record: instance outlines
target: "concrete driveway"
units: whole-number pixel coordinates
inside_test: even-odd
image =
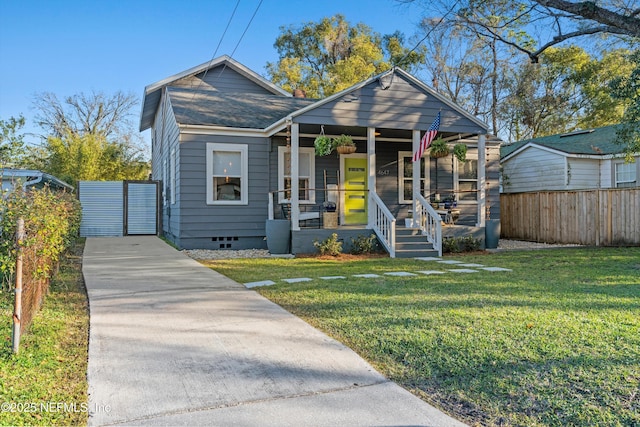
[[[435,426],[464,426],[385,378],[352,351],[251,290],[199,264],[155,237],[125,237],[121,238],[87,238],[83,268],[90,303],[89,388],[89,425],[334,426],[414,425]]]

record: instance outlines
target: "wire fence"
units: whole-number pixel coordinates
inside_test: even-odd
[[[21,334],[28,328],[41,306],[45,295],[49,292],[50,275],[43,273],[58,267],[57,263],[53,267],[50,258],[45,255],[43,250],[43,244],[39,242],[37,238],[28,245],[24,245],[26,237],[24,221],[21,217],[17,222],[15,239],[16,245],[15,277],[12,344],[13,353],[18,353]]]

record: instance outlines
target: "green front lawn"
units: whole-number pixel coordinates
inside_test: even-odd
[[[354,349],[384,374],[426,400],[467,423],[482,425],[561,426],[574,425],[625,426],[640,425],[640,248],[583,248],[509,252],[487,255],[454,256],[445,258],[491,266],[509,268],[512,272],[448,273],[440,275],[405,277],[386,276],[374,279],[352,278],[354,274],[396,271],[445,270],[455,267],[432,262],[382,258],[348,261],[307,258],[297,259],[212,260],[206,264],[241,283],[268,279],[276,281],[277,285],[257,289],[263,295]],[[288,285],[278,279],[310,276],[313,281]],[[349,275],[347,280],[323,281],[319,276]]]

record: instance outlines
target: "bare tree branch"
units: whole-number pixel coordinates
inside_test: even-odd
[[[635,37],[640,37],[640,19],[636,18],[638,11],[629,11],[628,15],[620,13],[598,6],[595,1],[573,2],[565,0],[533,0],[543,6],[552,8],[566,12],[592,20],[605,25],[605,28],[615,28],[619,31],[615,34],[623,34]]]

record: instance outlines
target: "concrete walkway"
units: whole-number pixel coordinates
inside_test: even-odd
[[[347,425],[352,426],[394,425],[459,426],[463,424],[449,417],[383,377],[352,351],[251,290],[203,266],[154,237],[87,238],[84,256],[83,269],[90,302],[91,317],[88,373],[90,425],[325,426]]]

